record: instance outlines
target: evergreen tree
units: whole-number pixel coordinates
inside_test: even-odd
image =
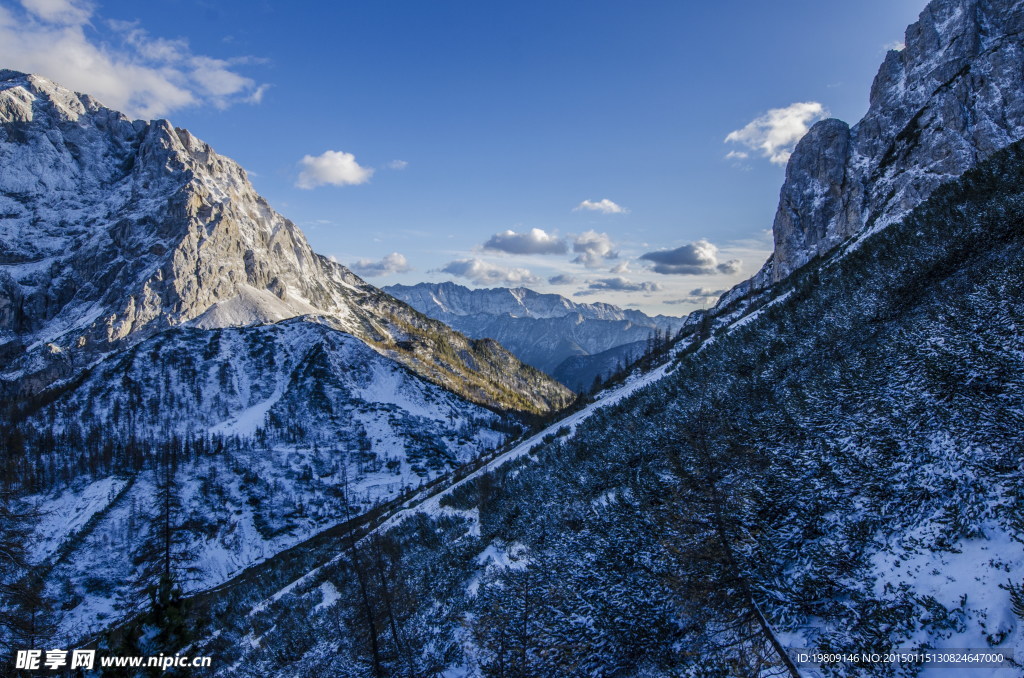
[[[30,562],[30,550],[32,543],[32,524],[41,517],[39,513],[24,502],[15,499],[12,493],[0,491],[0,634],[0,638],[7,637],[7,647],[21,649],[40,649],[57,631],[57,617],[53,607],[53,602],[46,594],[44,568],[33,567]]]
[[[186,577],[184,566],[186,555],[183,551],[182,506],[178,489],[179,463],[182,453],[182,443],[176,436],[158,446],[153,472],[154,495],[145,538],[135,563],[141,567],[140,583],[148,600],[148,609],[138,625],[129,634],[130,644],[141,653],[176,652],[191,640],[191,633],[187,620],[188,603],[181,586]]]

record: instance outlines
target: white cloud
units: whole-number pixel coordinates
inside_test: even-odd
[[[527,269],[519,268],[508,268],[495,265],[477,258],[451,261],[439,271],[464,278],[481,285],[512,285],[535,284],[541,281]]]
[[[901,51],[905,49],[906,45],[903,40],[897,40],[884,45],[884,49],[887,51],[891,51],[893,50],[897,51]]]
[[[407,261],[405,256],[396,252],[392,252],[378,261],[366,259],[361,259],[350,265],[351,270],[363,277],[375,277],[398,273],[404,273],[412,270]]]
[[[725,139],[726,143],[738,143],[758,152],[775,164],[786,164],[796,144],[807,132],[811,124],[828,116],[824,106],[817,102],[792,103],[789,107],[773,109],[755,119],[742,128],[729,133]]]
[[[669,305],[704,305],[711,304],[717,301],[727,291],[724,289],[718,289],[714,290],[706,287],[702,287],[691,290],[685,297],[679,298],[662,300],[662,303]]]
[[[568,247],[563,239],[547,233],[543,229],[533,228],[529,232],[519,233],[509,230],[494,235],[482,246],[485,250],[501,252],[512,254],[566,254]]]
[[[671,250],[660,250],[643,254],[638,258],[653,262],[652,271],[663,274],[686,275],[707,275],[717,273],[732,275],[740,271],[742,264],[740,259],[731,259],[725,262],[718,262],[718,248],[706,239],[702,239]]]
[[[187,41],[152,37],[135,23],[98,20],[91,4],[73,0],[22,0],[20,11],[0,7],[0,62],[4,67],[41,75],[72,89],[90,94],[104,103],[133,117],[156,118],[187,106],[210,105],[221,108],[240,102],[258,103],[266,87],[237,72],[237,66],[254,62],[250,59],[223,60],[192,53]],[[107,30],[103,39],[92,37],[102,30]]]
[[[397,170],[403,170],[407,168],[409,164],[408,162],[404,160],[397,159],[389,162],[386,166],[388,169]]]
[[[232,95],[245,89],[250,80],[230,70],[230,63],[224,60],[201,56],[189,58],[189,63],[193,70],[193,77],[195,81],[217,106],[222,108],[227,105]],[[262,91],[256,90],[252,95],[258,98],[262,98]]]
[[[45,21],[60,24],[78,24],[86,22],[90,16],[93,9],[87,3],[68,0],[21,0],[21,4],[28,12]]]
[[[341,151],[329,150],[318,156],[305,155],[300,162],[303,168],[295,184],[300,189],[311,189],[325,185],[343,186],[348,185],[356,185],[366,183],[374,173],[374,169],[361,167],[357,162],[353,154]]]
[[[548,278],[548,283],[552,285],[571,285],[576,283],[576,278],[567,274],[557,274],[559,275],[552,276]]]
[[[608,199],[603,199],[599,201],[584,200],[579,205],[574,208],[574,211],[596,211],[608,214],[613,214],[628,213],[627,209]]]
[[[270,84],[261,84],[246,97],[242,100],[246,103],[255,104],[261,103],[265,92],[270,88]]]
[[[736,159],[740,160],[749,158],[749,153],[742,151],[731,150],[726,154],[725,159]]]
[[[582,264],[588,268],[595,268],[601,266],[604,260],[618,258],[618,253],[614,251],[610,237],[604,233],[598,233],[592,230],[575,237],[572,251],[578,255],[572,262]]]

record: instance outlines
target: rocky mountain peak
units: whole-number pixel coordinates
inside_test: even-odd
[[[528,288],[493,288],[471,289],[449,281],[440,283],[421,283],[414,285],[393,285],[386,287],[386,291],[428,315],[461,316],[485,315],[543,319],[560,318],[577,313],[588,319],[611,320],[624,320],[644,324],[650,319],[639,311],[624,309],[605,303],[578,303],[557,294],[537,292]]]
[[[775,253],[760,278],[765,283],[780,280],[818,254],[829,250],[870,225],[881,227],[899,219],[943,183],[959,175],[1000,148],[1024,137],[1024,89],[1020,85],[1020,66],[1024,44],[1024,4],[1018,0],[933,0],[906,32],[904,49],[889,51],[873,83],[868,113],[851,129],[839,120],[819,121],[798,144],[789,163],[774,224]]]
[[[30,122],[37,118],[52,119],[73,122],[86,115],[109,110],[87,95],[73,92],[64,88],[41,76],[4,69],[0,69],[0,122]]]
[[[42,77],[0,71],[0,353],[6,390],[32,391],[73,373],[115,350],[133,345],[168,328],[186,324],[207,328],[253,325],[312,315],[357,337],[420,374],[487,405],[543,410],[569,403],[569,391],[520,364],[503,349],[475,344],[361,280],[346,268],[315,253],[297,226],[274,210],[253,188],[242,168],[187,131],[162,120],[137,122]],[[522,383],[506,393],[503,374],[514,374]]]
[[[451,282],[387,286],[384,290],[426,315],[441,321],[471,337],[496,339],[523,361],[553,376],[574,390],[586,390],[593,384],[595,376],[606,377],[624,363],[632,362],[648,348],[648,340],[657,333],[673,337],[685,323],[684,319],[659,315],[653,318],[633,309],[623,309],[607,303],[578,303],[556,294],[536,292],[527,288],[470,289]]]

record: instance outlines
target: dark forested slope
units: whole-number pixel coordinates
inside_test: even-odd
[[[902,222],[806,266],[775,287],[773,299],[744,319],[705,337],[697,330],[681,343],[673,373],[617,406],[601,409],[569,434],[551,435],[529,455],[453,490],[437,512],[417,514],[386,534],[366,538],[346,556],[312,574],[246,622],[230,615],[210,648],[244,647],[244,670],[252,675],[329,667],[339,675],[429,675],[432,669],[459,666],[493,676],[755,674],[760,668],[783,671],[771,638],[784,646],[856,651],[929,646],[1021,648],[1018,586],[1024,578],[1021,432],[1024,428],[1024,148],[1015,144],[936,192]],[[871,666],[872,673],[914,673],[910,667]],[[281,614],[310,620],[300,627],[280,622]],[[867,667],[847,664],[836,671],[859,676]]]

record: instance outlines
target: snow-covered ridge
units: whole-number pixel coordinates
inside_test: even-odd
[[[439,284],[393,285],[383,289],[423,313],[475,338],[491,337],[511,351],[521,360],[555,377],[576,390],[588,389],[596,376],[605,377],[623,361],[628,362],[644,352],[645,342],[656,332],[673,337],[686,319],[660,315],[651,317],[639,311],[620,308],[607,303],[579,304],[557,294],[542,294],[526,288],[471,289],[449,282]]]
[[[87,95],[69,91],[41,76],[24,74],[6,69],[0,69],[0,122],[30,122],[37,116],[53,116],[68,121],[77,121],[81,116],[105,110],[103,106]]]
[[[346,268],[314,252],[300,230],[256,193],[241,167],[189,133],[164,121],[135,121],[38,76],[0,70],[0,358],[4,358],[3,390],[28,393],[84,368],[106,354],[134,344],[171,327],[190,323],[205,328],[253,325],[313,314],[328,316],[334,326],[357,337],[423,375],[480,403],[542,412],[568,404],[572,394],[556,383],[524,367],[500,347],[477,345],[359,279]]]
[[[503,439],[500,417],[416,376],[409,369],[376,353],[363,342],[311,317],[262,326],[220,329],[174,328],[100,362],[78,386],[29,418],[24,425],[28,431],[48,431],[53,449],[40,450],[53,468],[65,467],[81,453],[91,457],[98,473],[81,473],[67,485],[32,496],[44,516],[35,528],[41,540],[34,557],[38,564],[53,568],[51,580],[77,590],[74,597],[59,593],[68,612],[61,618],[61,637],[74,641],[134,612],[147,586],[138,567],[153,529],[148,523],[157,493],[150,459],[139,469],[120,468],[105,476],[96,446],[101,438],[119,448],[136,441],[153,446],[169,440],[215,440],[216,453],[181,456],[177,482],[180,504],[177,515],[185,591],[198,591],[222,584],[246,568],[342,521],[350,510],[366,510],[496,447]],[[110,543],[136,558],[110,558]]]
[[[391,285],[383,289],[430,316],[437,313],[465,316],[480,314],[495,315],[506,315],[516,318],[550,319],[578,313],[583,319],[615,320],[627,320],[640,324],[649,324],[653,319],[639,311],[625,309],[606,303],[577,303],[557,294],[541,293],[525,288],[502,288],[472,289],[450,282],[438,283],[421,283],[414,285]]]

